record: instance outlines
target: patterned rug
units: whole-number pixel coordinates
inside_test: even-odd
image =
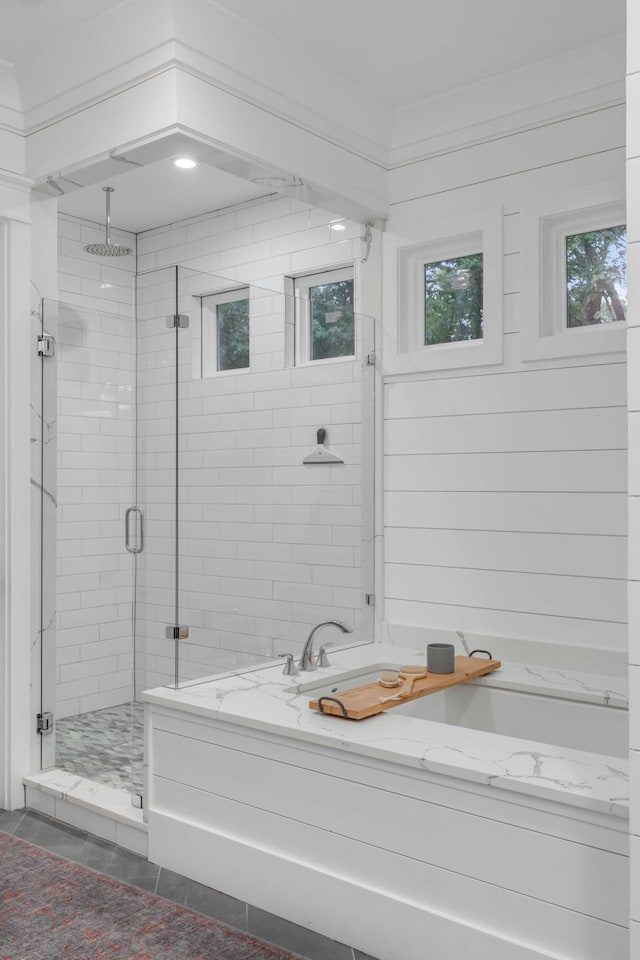
[[[268,944],[218,922],[90,870],[0,831],[0,960],[300,960],[299,956]]]

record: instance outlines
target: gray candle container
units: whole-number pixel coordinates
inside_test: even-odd
[[[427,645],[427,669],[428,673],[445,674],[453,673],[455,669],[455,656],[454,645],[447,643],[432,643]]]

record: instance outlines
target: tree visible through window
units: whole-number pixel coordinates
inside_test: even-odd
[[[425,344],[430,345],[478,339],[483,338],[483,255],[479,253],[470,255],[424,264],[425,321]]]
[[[568,328],[623,321],[626,317],[627,275],[626,253],[627,245],[626,226],[622,225],[566,236],[567,323]]]
[[[249,299],[242,299],[217,304],[216,308],[217,322],[217,345],[218,371],[249,368],[250,337],[249,330]]]
[[[344,279],[309,287],[309,295],[311,322],[311,346],[310,359],[315,360],[354,355],[354,321],[353,298],[353,279]]]
[[[250,366],[250,292],[248,287],[237,288],[203,296],[201,302],[201,350],[200,377],[210,377],[222,372],[248,370]]]

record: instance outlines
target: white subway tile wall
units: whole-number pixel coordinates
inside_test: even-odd
[[[250,664],[281,652],[300,651],[310,627],[322,619],[339,618],[360,631],[364,594],[362,562],[362,351],[373,330],[361,324],[357,359],[293,368],[285,357],[285,277],[300,269],[316,269],[357,262],[360,255],[359,224],[351,224],[339,235],[329,228],[333,215],[284,198],[270,198],[136,236],[115,233],[116,239],[136,249],[139,270],[137,314],[138,502],[145,510],[145,550],[138,558],[135,692],[175,680],[175,645],[165,637],[165,626],[175,624],[175,380],[179,380],[180,623],[190,625],[190,640],[180,642],[180,681]],[[108,261],[85,254],[83,244],[100,239],[100,229],[63,215],[60,219],[60,299],[68,305],[59,312],[58,578],[57,583],[58,716],[65,716],[129,701],[133,693],[133,562],[124,545],[124,511],[133,502],[135,349],[132,334],[132,286],[135,256]],[[192,376],[200,351],[198,294],[244,281],[251,282],[251,373],[225,373],[206,379]],[[315,445],[317,428],[326,427],[330,445],[346,462],[335,466],[303,466],[302,459]],[[175,335],[165,321],[175,310],[175,268],[178,263],[188,267],[180,273],[180,311],[189,313],[192,327],[178,332],[179,354],[176,368]]]
[[[189,640],[179,642],[179,680],[189,680],[248,665],[282,652],[300,652],[312,624],[337,617],[360,631],[364,594],[361,546],[363,536],[362,457],[363,380],[361,359],[293,368],[285,357],[285,314],[284,277],[293,274],[305,256],[305,270],[359,261],[361,226],[350,223],[346,241],[328,227],[334,217],[285,198],[274,198],[138,235],[139,262],[150,272],[139,280],[138,333],[138,440],[140,501],[146,504],[146,544],[139,561],[137,623],[136,686],[138,690],[173,681],[175,673],[174,643],[165,639],[165,626],[174,623],[174,519],[175,381],[177,372],[179,401],[180,623],[190,626]],[[204,379],[193,376],[192,348],[199,357],[199,300],[193,296],[246,282],[251,283],[251,373],[226,372]],[[346,462],[342,465],[304,466],[301,459],[315,446],[317,428],[326,427],[330,445]],[[174,331],[166,328],[166,317],[175,311],[174,271],[165,264],[183,264],[179,277],[179,311],[190,314],[190,329],[178,331],[179,357],[176,371]],[[360,329],[359,353],[371,329]]]
[[[132,561],[124,546],[124,510],[131,503],[134,459],[134,371],[133,280],[135,273],[135,255],[115,259],[90,257],[82,247],[102,239],[102,228],[64,216],[59,217],[59,295],[62,302],[55,311],[58,325],[56,350],[58,380],[57,567],[56,659],[57,663],[56,716],[60,718],[131,701],[133,690]],[[135,249],[135,236],[114,231],[114,239]]]

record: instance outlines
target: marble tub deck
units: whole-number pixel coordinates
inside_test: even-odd
[[[364,756],[481,784],[502,791],[510,791],[627,819],[629,811],[628,764],[626,760],[523,739],[397,715],[391,711],[362,722],[344,721],[309,710],[309,697],[299,692],[296,684],[313,679],[330,679],[341,672],[384,660],[399,663],[415,661],[415,650],[385,644],[367,645],[332,652],[332,667],[318,669],[312,676],[284,677],[280,665],[217,678],[179,690],[160,688],[144,692],[143,700],[157,708],[165,708],[329,747],[348,754]],[[603,705],[611,709],[624,709],[628,706],[625,680],[503,662],[501,670],[471,683]]]

